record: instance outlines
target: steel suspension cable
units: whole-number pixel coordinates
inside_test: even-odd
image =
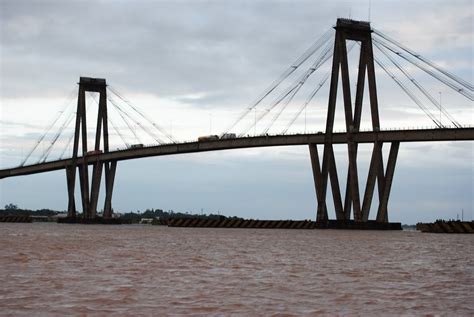
[[[74,133],[72,133],[67,143],[66,142],[66,146],[63,149],[59,157],[59,159],[63,159],[64,155],[66,151],[70,146],[72,142],[74,137]]]
[[[151,137],[159,144],[162,144],[166,142],[163,142],[158,136],[145,126],[141,124],[138,120],[135,119],[122,108],[116,104],[114,104],[114,105],[118,111],[126,116],[131,120],[146,133]],[[142,141],[139,142],[143,143]]]
[[[443,126],[431,113],[421,102],[399,79],[376,57],[374,55],[374,59],[379,66],[386,72],[388,76],[392,78],[411,99],[417,104],[419,108],[423,110],[428,117],[433,121],[438,128],[442,128]]]
[[[131,147],[130,146],[130,144],[126,141],[124,137],[116,126],[114,122],[110,117],[109,120],[111,124],[111,125],[114,130],[124,143],[127,148]]]
[[[301,84],[294,89],[280,109],[274,116],[271,120],[267,125],[262,134],[267,134],[270,129],[276,120],[278,119],[285,109],[293,99],[303,85]]]
[[[177,143],[176,141],[171,134],[168,133],[165,129],[158,125],[144,114],[144,113],[135,106],[128,100],[120,94],[110,86],[109,85],[109,90],[120,99],[123,101],[129,106],[137,113],[143,118],[147,121],[173,143]]]
[[[449,81],[435,73],[431,70],[426,67],[427,66],[422,65],[386,43],[374,37],[373,39],[374,43],[380,44],[386,48],[399,56],[425,72],[436,79],[449,87],[474,102],[474,95],[465,89]]]
[[[304,77],[299,83],[300,84],[277,114],[274,117],[270,123],[267,127],[264,133],[267,133],[271,126],[279,117],[284,110],[307,80],[316,70],[329,60],[332,55],[333,48],[332,43],[329,43],[329,46],[327,50],[315,63],[307,72]],[[352,43],[348,49],[348,53],[350,53],[356,43]]]
[[[71,112],[69,115],[57,131],[45,152],[44,152],[40,158],[37,163],[41,163],[40,162],[44,163],[48,157],[54,145],[57,141],[67,126],[71,123],[74,118],[74,112]]]
[[[135,139],[141,143],[143,143],[140,139],[136,133],[134,128],[132,126],[128,120],[130,119],[130,120],[134,121],[134,120],[130,118],[129,119],[125,118],[130,116],[125,112],[122,111],[108,95],[107,98],[107,99],[117,111],[117,112],[120,116],[129,129],[135,137]]]
[[[283,131],[280,133],[285,135],[288,130],[293,124],[295,122],[302,112],[320,90],[327,81],[329,79],[331,72],[329,71],[323,78],[317,86],[311,93],[305,101],[298,110],[295,115],[290,121]]]
[[[116,127],[111,117],[111,113],[110,112],[107,118],[109,123],[111,123],[112,127],[114,130],[119,136],[122,140],[128,149],[129,145],[123,136]],[[94,100],[98,107],[100,107],[99,102],[95,96],[93,94],[92,96],[93,100]]]
[[[63,149],[60,156],[58,157],[62,160],[66,151],[70,146],[73,140],[75,133],[74,131],[69,138],[67,144],[66,142],[66,146]],[[98,106],[98,103],[94,95],[93,94],[89,94],[89,97],[93,97],[92,98],[96,103]],[[91,104],[87,103],[86,109],[86,113],[87,113],[91,105]]]
[[[282,132],[284,135],[291,126],[297,119],[302,112],[307,106],[309,103],[319,91],[329,78],[331,73],[331,71],[329,71],[323,78],[316,88],[311,92],[307,99],[302,105],[295,115],[290,121],[289,123],[286,127]],[[349,48],[347,52],[349,54],[352,50],[356,43],[352,43]],[[327,59],[323,62],[324,64],[327,60]]]
[[[314,65],[305,73],[301,81],[297,84],[297,88],[293,92],[286,101],[280,111],[276,113],[270,122],[267,126],[263,133],[267,133],[270,128],[279,117],[302,87],[306,82],[311,75],[321,66],[328,61],[331,55],[332,49],[332,43],[328,43],[331,44],[329,48],[322,57],[318,59]]]
[[[386,56],[392,63],[394,65],[427,97],[433,105],[439,109],[451,122],[456,127],[460,128],[461,126],[446,110],[425,88],[418,83],[418,81],[409,74],[393,57],[389,55],[387,51],[376,42],[374,43],[376,48]]]
[[[139,127],[144,131],[157,142],[160,144],[161,144],[165,143],[155,134],[145,126],[141,124],[138,120],[136,120],[121,108],[119,105],[112,101],[112,99],[109,99],[119,112],[120,112],[125,115],[131,120]],[[137,135],[134,132],[135,136]]]
[[[313,73],[323,64],[330,58],[332,50],[332,46],[330,42],[327,47],[320,55],[316,60],[314,64],[304,73],[289,87],[275,99],[273,103],[263,112],[256,118],[255,122],[251,123],[240,135],[241,136],[245,135],[245,133],[255,127],[255,125],[268,115],[269,113],[291,94],[293,93],[293,98],[296,93],[305,82],[309,76]],[[287,102],[291,101],[291,99]]]
[[[270,94],[286,79],[292,74],[304,63],[322,47],[331,39],[333,34],[333,30],[329,28],[322,36],[316,40],[310,48],[309,48],[293,63],[275,80],[265,89],[263,93],[246,108],[239,116],[221,135],[223,135],[229,132]]]
[[[67,108],[71,105],[71,102],[75,92],[75,88],[68,96],[66,99],[65,105],[59,113],[52,121],[48,126],[44,133],[42,134],[36,143],[31,150],[30,150],[25,158],[20,165],[20,166],[24,166],[24,165],[30,157],[32,154],[42,142],[53,127],[59,120],[65,112]]]
[[[442,69],[441,67],[420,55],[387,35],[379,31],[380,30],[373,29],[374,33],[396,46],[405,51],[419,60],[425,63],[433,68],[437,70],[454,81],[471,91],[474,91],[474,86],[470,83],[446,70]]]

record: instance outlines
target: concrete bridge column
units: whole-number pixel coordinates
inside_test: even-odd
[[[79,176],[83,216],[86,219],[92,219],[96,218],[98,201],[103,170],[105,164],[106,192],[106,196],[104,210],[104,217],[111,217],[112,211],[111,202],[113,186],[116,168],[116,161],[111,163],[99,161],[100,155],[109,152],[108,127],[107,114],[107,98],[106,83],[105,79],[81,77],[79,82],[78,103],[76,115],[76,123],[72,158],[73,162],[72,166],[68,167],[66,171],[67,176],[69,201],[68,206],[68,215],[71,217],[76,217],[74,196],[74,187],[76,168],[79,168]],[[99,100],[94,150],[88,151],[87,139],[86,104],[85,92],[94,92],[99,93]],[[78,153],[79,151],[79,139],[81,139],[82,147],[82,161],[79,163]],[[89,186],[89,163],[93,163],[91,184]],[[103,145],[101,148],[101,141],[103,141]]]
[[[77,217],[76,216],[75,195],[74,190],[75,192],[75,168],[73,167],[67,167],[66,170],[67,183],[68,197],[68,217],[73,218]]]
[[[112,198],[114,183],[117,164],[117,161],[113,161],[109,164],[110,163],[105,163],[105,178],[106,194],[104,208],[104,218],[111,218],[113,213],[112,206]]]
[[[328,220],[328,216],[326,203],[326,199],[322,196],[323,192],[322,188],[323,184],[319,158],[317,146],[316,144],[309,144],[309,149],[314,181],[317,199],[317,214],[316,221],[324,221]]]
[[[399,148],[400,142],[392,142],[391,146],[385,174],[385,179],[382,187],[381,196],[380,202],[377,215],[377,222],[388,222],[388,216],[387,207],[390,193],[393,179],[396,162]]]
[[[364,222],[368,221],[375,183],[377,180],[380,203],[377,216],[377,222],[387,222],[388,217],[387,206],[399,143],[393,141],[385,176],[383,168],[382,145],[377,138],[380,128],[377,93],[370,23],[343,19],[337,19],[331,78],[325,136],[324,150],[321,169],[319,163],[319,158],[316,146],[309,144],[314,179],[318,201],[317,221],[328,220],[326,200],[328,177],[330,178],[336,217],[337,220],[350,220],[352,211],[354,222]],[[358,144],[353,137],[359,132],[361,120],[364,91],[367,78],[370,106],[371,110],[372,132],[376,135],[364,196],[361,202],[357,161]],[[342,88],[348,151],[348,169],[344,205],[342,205],[341,196],[333,147],[333,131],[339,79],[339,74]],[[351,98],[351,88],[348,64],[348,52],[346,44],[348,40],[359,42],[360,51],[355,100],[353,105]]]

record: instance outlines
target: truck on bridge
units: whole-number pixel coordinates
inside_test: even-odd
[[[86,152],[86,156],[90,156],[102,154],[103,151],[101,150],[94,150]]]
[[[225,133],[220,137],[217,135],[209,135],[197,137],[199,142],[206,141],[213,141],[221,139],[221,140],[228,139],[234,139],[236,138],[236,134],[234,133]]]
[[[205,136],[202,136],[198,137],[198,141],[200,142],[207,141],[212,141],[219,140],[219,136],[217,135],[209,135]]]

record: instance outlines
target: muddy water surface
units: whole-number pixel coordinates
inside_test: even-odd
[[[178,228],[140,225],[107,226],[99,225],[73,225],[46,223],[22,224],[0,224],[0,315],[21,315],[25,316],[46,315],[237,315],[248,316],[341,314],[358,315],[414,315],[431,314],[472,316],[474,312],[474,235],[441,235],[412,232],[375,232],[320,230],[277,230]]]

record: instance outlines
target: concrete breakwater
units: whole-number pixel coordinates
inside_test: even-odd
[[[161,223],[170,227],[197,227],[220,228],[244,228],[267,229],[343,229],[366,230],[402,230],[401,223],[380,223],[373,221],[364,222],[329,220],[324,222],[307,220],[298,221],[290,220],[274,220],[220,219],[179,218],[174,218],[172,219],[168,219],[167,223]]]
[[[7,215],[3,216],[0,216],[0,222],[8,222],[25,223],[29,223],[33,222],[33,218],[31,216],[15,215]]]
[[[241,228],[264,229],[332,229],[367,230],[402,230],[401,223],[381,223],[373,221],[363,222],[356,222],[352,220],[341,221],[339,220],[315,221],[307,220],[259,220],[251,219],[231,218],[209,219],[188,217],[190,218],[148,219],[147,223],[171,227],[192,227],[215,228]],[[0,222],[21,222],[25,223],[34,222],[54,221],[59,223],[68,224],[110,224],[114,225],[123,224],[132,224],[131,219],[111,218],[109,219],[98,217],[91,219],[84,219],[81,217],[72,218],[68,217],[54,219],[49,217],[17,216],[0,216]]]
[[[416,229],[422,232],[437,233],[474,233],[474,221],[469,222],[463,221],[448,221],[438,220],[433,223],[419,223],[416,225]]]

